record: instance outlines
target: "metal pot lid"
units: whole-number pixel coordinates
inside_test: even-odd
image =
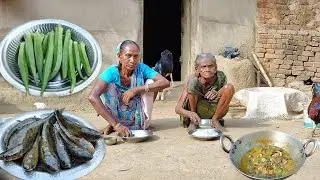
[[[95,143],[95,151],[93,155],[93,159],[85,163],[79,165],[67,170],[61,170],[56,173],[49,173],[40,171],[36,171],[28,172],[24,170],[22,166],[14,162],[8,162],[0,161],[0,167],[7,172],[16,177],[22,179],[42,179],[48,180],[71,179],[76,179],[85,175],[92,171],[101,163],[104,158],[106,150],[105,149],[106,147],[103,138]],[[4,152],[4,143],[3,139],[8,130],[14,126],[17,122],[34,116],[39,118],[43,117],[52,112],[52,110],[40,110],[38,111],[34,111],[22,114],[12,118],[6,121],[1,127],[4,131],[0,131],[0,152]],[[63,115],[75,121],[80,124],[90,128],[95,129],[91,124],[80,118],[67,112],[63,112]]]

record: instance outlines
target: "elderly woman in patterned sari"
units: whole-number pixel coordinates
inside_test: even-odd
[[[103,134],[108,134],[114,131],[126,136],[131,136],[130,130],[145,129],[149,129],[154,96],[156,92],[170,86],[169,81],[148,66],[142,63],[139,63],[140,59],[140,47],[133,41],[127,40],[118,45],[117,52],[117,56],[119,60],[119,63],[108,67],[100,76],[92,90],[89,96],[89,100],[92,105],[99,115],[100,115],[110,124],[104,129]]]
[[[180,115],[180,118],[184,127],[189,127],[189,129],[197,128],[201,119],[211,119],[211,125],[217,129],[223,131],[224,121],[222,118],[227,114],[228,110],[229,104],[234,94],[234,88],[232,84],[228,83],[226,76],[222,71],[218,71],[215,57],[210,53],[201,53],[196,57],[195,66],[196,74],[189,77],[175,109],[176,113]]]

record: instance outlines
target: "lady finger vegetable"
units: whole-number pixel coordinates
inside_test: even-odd
[[[73,50],[72,45],[73,47],[73,41],[71,40],[69,40],[69,53],[68,51],[69,57],[68,65],[69,73],[69,77],[71,82],[70,93],[72,93],[76,83],[76,78],[75,71],[73,54]]]
[[[39,75],[40,79],[42,79],[43,75],[42,76],[43,70],[43,53],[42,42],[44,38],[44,35],[43,35],[39,33],[35,33],[34,38],[34,49],[35,53],[36,65]]]
[[[85,44],[82,42],[80,42],[79,47],[80,51],[80,55],[83,66],[85,71],[88,76],[91,76],[91,69],[90,65],[85,49]]]
[[[48,49],[47,53],[45,63],[43,75],[43,83],[41,85],[41,93],[40,95],[42,96],[49,80],[49,77],[51,73],[53,57],[54,45],[54,32],[52,31],[50,32],[49,33]]]
[[[42,43],[43,53],[44,58],[46,55],[48,43],[49,35],[49,33],[48,33],[44,35],[44,39]]]
[[[36,86],[38,86],[38,83],[36,71],[36,66],[34,54],[34,49],[33,45],[32,34],[30,33],[29,32],[26,36],[26,53],[28,57],[27,60],[28,58],[28,64],[31,71],[32,76],[34,81],[35,81]]]
[[[73,43],[74,55],[74,59],[76,68],[78,73],[82,80],[83,78],[84,80],[84,76],[82,75],[81,68],[81,61],[80,57],[79,50],[78,42],[74,41]]]
[[[63,37],[62,39],[63,33],[63,29],[61,25],[58,25],[56,29],[55,38],[54,54],[53,69],[51,74],[49,78],[50,80],[52,79],[56,76],[60,69],[62,60],[62,47]]]
[[[68,28],[68,30],[66,30],[66,32],[63,45],[63,52],[62,61],[62,65],[61,69],[62,79],[66,79],[67,78],[68,70],[68,61],[69,53],[68,55],[69,51],[69,40],[71,40],[71,32]]]
[[[22,42],[20,45],[18,57],[18,64],[20,72],[21,77],[24,85],[25,87],[26,93],[29,94],[29,81],[28,77],[29,73],[26,57],[25,52],[25,42]]]

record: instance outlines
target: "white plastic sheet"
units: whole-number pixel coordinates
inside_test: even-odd
[[[243,89],[239,91],[235,94],[235,98],[239,100],[242,105],[246,106],[247,111],[243,118],[248,119],[257,118],[262,119],[275,118],[279,117],[284,118],[301,118],[304,106],[309,104],[310,100],[307,95],[300,91],[295,89],[282,87],[257,87],[255,88],[249,88]]]

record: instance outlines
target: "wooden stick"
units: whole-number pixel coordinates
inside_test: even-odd
[[[258,69],[257,74],[257,87],[260,87],[261,79],[261,73]]]
[[[258,70],[259,72],[260,78],[260,82],[259,86],[261,84],[261,80],[265,83],[267,84],[267,80],[263,77],[262,79],[261,76],[261,71],[260,73],[259,68],[255,60],[252,60],[250,57],[249,59],[252,63],[254,67],[257,74],[258,76]]]
[[[256,60],[252,60],[251,58],[248,58],[252,63],[254,67],[255,67],[257,71],[259,70],[258,66],[255,61]]]
[[[271,81],[270,80],[263,67],[259,61],[257,57],[253,51],[252,54],[257,65],[258,65],[259,69],[261,72],[263,76],[267,81],[267,84],[270,86],[268,87],[272,87],[273,86]]]

